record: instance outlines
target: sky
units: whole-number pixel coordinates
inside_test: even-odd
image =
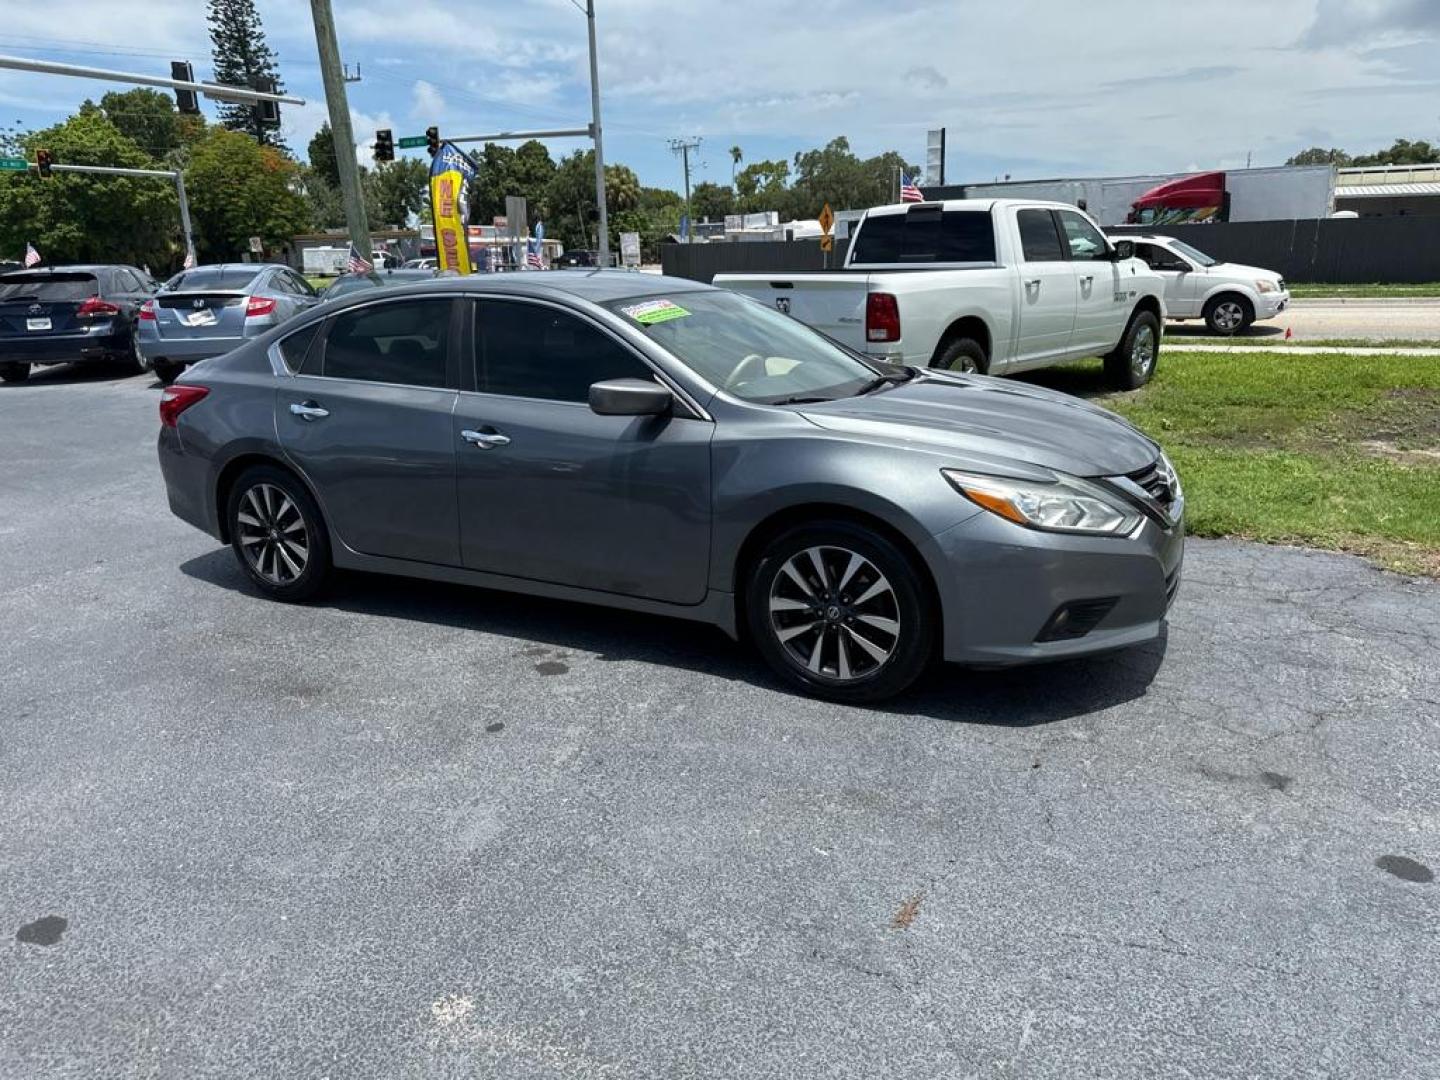
[[[680,188],[682,171],[670,139],[701,139],[691,180],[730,183],[732,146],[740,146],[746,162],[791,156],[845,134],[862,157],[892,149],[923,163],[927,128],[947,127],[947,182],[1164,172],[1281,164],[1298,149],[1321,144],[1363,153],[1397,138],[1440,140],[1440,0],[1217,0],[1185,6],[1133,0],[818,0],[788,8],[767,0],[596,0],[606,160],[634,168],[643,184]],[[443,136],[583,126],[591,114],[583,0],[333,0],[342,55],[363,77],[347,89],[362,160],[377,128],[391,127],[397,139],[438,124]],[[199,78],[212,77],[204,0],[0,0],[5,24],[0,53],[164,75],[170,59],[190,59]],[[308,0],[256,0],[288,90],[308,104],[282,107],[285,137],[299,154],[326,116]],[[114,86],[86,80],[0,70],[0,125],[48,126]],[[590,145],[584,139],[546,140],[555,156]]]

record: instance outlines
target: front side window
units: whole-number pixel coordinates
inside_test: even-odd
[[[1208,267],[1217,264],[1218,260],[1194,247],[1180,240],[1171,240],[1175,249],[1202,267]]]
[[[1181,271],[1189,269],[1188,264],[1184,263],[1180,258],[1161,245],[1145,243],[1136,244],[1137,255],[1153,270],[1176,271]]]
[[[321,375],[328,377],[427,387],[446,386],[446,362],[452,302],[446,298],[371,304],[343,312],[334,318],[326,339]]]
[[[1029,262],[1063,261],[1064,256],[1052,213],[1046,209],[1021,209],[1016,214],[1024,261]]]
[[[1060,211],[1059,215],[1072,261],[1094,261],[1104,258],[1108,252],[1108,245],[1103,235],[1090,221],[1076,213],[1068,211]]]
[[[811,328],[758,302],[721,290],[634,297],[605,304],[707,381],[746,401],[781,403],[792,399],[825,400],[853,395],[875,379],[876,371]]]
[[[629,349],[599,329],[571,314],[544,305],[510,300],[480,300],[476,305],[476,327],[475,384],[479,392],[556,401],[586,402],[592,383],[619,378],[653,378],[651,369]]]

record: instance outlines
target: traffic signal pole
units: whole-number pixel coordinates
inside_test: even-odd
[[[333,15],[330,0],[311,0],[311,4],[323,83],[325,91],[348,232],[356,251],[367,261],[371,258],[372,250],[369,224],[362,190],[348,103],[344,71],[341,63]]]
[[[586,0],[586,9],[593,118],[591,127],[593,135],[599,232],[598,245],[601,266],[606,267],[610,266],[607,204],[604,167],[600,96],[598,73],[594,0]]]
[[[182,172],[178,170],[155,170],[132,168],[57,164],[52,163],[48,166],[50,173],[61,173],[153,178],[171,180],[175,185],[186,252],[193,259],[195,255],[193,233],[186,190]],[[38,165],[32,164],[30,168],[38,170]]]

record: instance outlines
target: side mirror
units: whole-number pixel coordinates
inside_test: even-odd
[[[590,386],[588,397],[591,410],[599,415],[633,416],[668,415],[673,408],[674,398],[669,389],[655,382],[643,379],[621,378],[594,383]]]
[[[1135,257],[1135,245],[1133,241],[1127,240],[1117,240],[1113,242],[1113,254],[1116,261],[1126,260]]]

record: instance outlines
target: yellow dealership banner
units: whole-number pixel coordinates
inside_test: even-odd
[[[469,251],[467,229],[468,209],[467,186],[477,173],[475,162],[465,153],[447,141],[433,157],[430,173],[430,195],[438,268],[468,274],[473,272]]]

